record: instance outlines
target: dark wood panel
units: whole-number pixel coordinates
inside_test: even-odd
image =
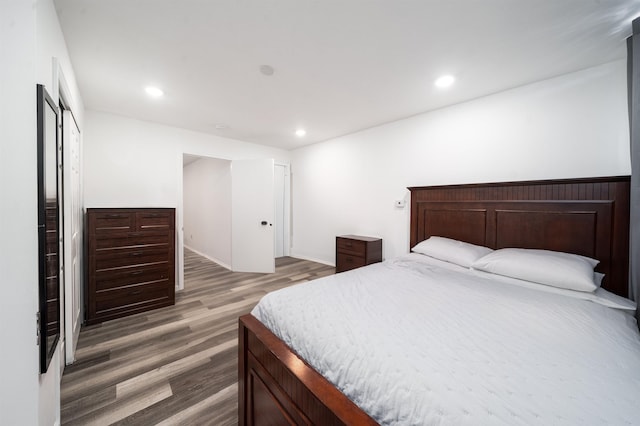
[[[169,279],[166,263],[160,263],[149,265],[141,265],[136,267],[130,268],[112,270],[97,272],[95,278],[96,291],[104,290],[121,287],[133,284],[163,279]]]
[[[135,230],[135,217],[127,212],[112,210],[114,211],[105,211],[95,212],[89,219],[89,228],[94,229],[96,234],[109,233],[116,231],[126,232]]]
[[[336,266],[337,272],[341,272],[361,267],[366,266],[366,260],[364,256],[357,256],[352,254],[340,252],[336,254]]]
[[[602,235],[600,248],[597,244],[598,223],[603,224],[608,228],[611,223],[609,209],[602,213],[595,211],[556,211],[552,210],[542,211],[520,210],[496,210],[496,228],[495,248],[516,247],[525,247],[569,252],[591,257],[606,256],[606,253],[599,253],[597,249],[607,250],[610,246],[610,239],[608,234]]]
[[[172,233],[171,231],[163,231],[159,232],[125,232],[127,233],[114,232],[102,235],[96,235],[94,250],[105,250],[124,247],[148,246],[156,244],[162,244],[166,245],[169,238]]]
[[[137,267],[141,265],[162,263],[166,264],[170,261],[169,257],[170,253],[166,245],[164,246],[140,247],[109,252],[100,252],[96,253],[96,260],[95,262],[96,272],[120,268],[128,268]]]
[[[167,229],[174,230],[174,215],[167,211],[150,209],[148,210],[136,212],[136,225],[137,229],[142,230],[155,229],[153,230],[162,229]]]
[[[351,238],[337,237],[336,242],[338,252],[347,253],[357,255],[364,255],[366,248],[366,241],[358,240]]]
[[[167,279],[158,280],[138,283],[113,289],[103,290],[96,293],[96,314],[101,315],[116,309],[120,310],[125,309],[148,302],[156,304],[161,300],[169,301],[170,295],[167,290]]]
[[[488,245],[486,240],[487,234],[486,226],[487,224],[487,213],[486,209],[461,208],[456,204],[457,208],[442,208],[435,205],[431,208],[425,208],[419,218],[419,224],[424,230],[424,235],[436,235],[436,231],[442,233],[441,237],[445,237],[459,240],[464,239],[472,244],[483,245]]]
[[[250,374],[250,386],[252,399],[250,402],[250,415],[252,422],[255,426],[293,425],[297,424],[289,417],[284,409],[279,403],[276,397],[271,393],[267,387],[252,370]]]

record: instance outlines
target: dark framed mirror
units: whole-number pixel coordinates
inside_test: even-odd
[[[37,85],[37,158],[38,180],[38,219],[39,263],[39,334],[40,356],[40,373],[46,373],[60,338],[60,312],[59,221],[58,186],[58,108],[42,85]]]

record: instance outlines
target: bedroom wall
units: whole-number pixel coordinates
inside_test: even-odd
[[[5,225],[0,241],[1,265],[6,290],[12,296],[3,298],[0,308],[2,350],[0,397],[0,423],[15,425],[54,425],[60,422],[59,396],[60,392],[60,346],[57,351],[47,374],[39,375],[39,352],[36,343],[36,314],[38,310],[37,173],[36,156],[36,83],[44,84],[57,103],[57,83],[54,79],[53,57],[57,58],[72,96],[70,100],[81,127],[83,108],[54,6],[51,0],[28,2],[21,0],[2,1],[0,28],[0,56],[4,64],[11,64],[0,68],[0,89],[3,99],[0,109],[0,132],[3,136],[0,145],[0,172],[1,186],[0,221]]]
[[[3,325],[0,332],[3,347],[0,368],[0,409],[3,424],[38,424],[38,349],[36,345],[35,316],[38,309],[37,235],[36,165],[36,114],[35,81],[36,18],[35,11],[30,3],[19,0],[10,0],[1,4],[2,16],[11,16],[11,23],[8,18],[0,20],[0,56],[3,62],[12,66],[0,66],[0,90],[3,100],[0,104],[0,131],[3,136],[0,142],[0,178],[3,183],[0,187],[0,219],[3,224],[12,224],[3,227],[0,242],[0,262],[3,278],[3,289],[12,296],[0,298],[0,320]],[[13,181],[14,185],[4,184]]]
[[[383,257],[389,258],[408,252],[409,206],[408,186],[618,175],[630,175],[629,137],[626,83],[626,61],[618,61],[528,85],[373,128],[292,151],[292,190],[293,216],[292,255],[334,264],[335,235],[351,233],[383,237]],[[394,200],[407,200],[405,209],[395,208]]]
[[[76,118],[81,134],[83,130],[84,108],[67,49],[54,4],[52,0],[38,0],[36,11],[36,48],[36,74],[37,82],[45,85],[54,102],[58,103],[59,97],[59,83],[62,79],[68,89],[70,97],[67,101]],[[39,376],[39,425],[45,425],[60,424],[60,366],[63,361],[62,345],[58,345],[47,373]]]
[[[183,197],[184,205],[184,243],[186,247],[196,251],[227,268],[231,270],[231,161],[209,158],[202,158],[185,166],[183,175],[184,189]]]
[[[85,114],[84,157],[84,185],[85,206],[90,207],[177,207],[181,203],[182,189],[183,153],[230,160],[239,159],[270,158],[289,163],[290,155],[288,151],[168,126],[95,111],[87,110]]]
[[[284,150],[245,142],[105,113],[87,110],[85,114],[84,151],[84,207],[176,207],[177,246],[176,255],[176,286],[178,290],[183,288],[182,260],[183,256],[183,153],[229,160],[270,158],[286,164],[290,163],[290,153]]]

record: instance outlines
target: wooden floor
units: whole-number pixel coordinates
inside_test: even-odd
[[[121,319],[83,328],[80,334],[75,363],[65,369],[61,387],[61,416],[63,425],[233,425],[237,424],[237,324],[239,316],[250,311],[266,292],[334,273],[334,268],[312,262],[289,258],[277,259],[275,274],[232,273],[220,266],[190,251],[185,248],[185,290],[176,293],[176,305]]]

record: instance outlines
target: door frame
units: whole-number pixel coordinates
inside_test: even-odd
[[[63,131],[63,112],[60,116],[59,128],[62,153],[60,161],[63,168],[62,173],[63,177],[61,184],[62,202],[60,208],[61,212],[60,216],[63,253],[61,265],[61,274],[63,281],[61,288],[61,324],[60,365],[61,379],[64,366],[72,364],[75,360],[75,351],[77,343],[77,335],[70,339],[67,332],[67,321],[75,315],[72,311],[73,303],[69,303],[66,293],[68,268],[66,262],[69,260],[64,257],[64,251],[71,242],[66,240],[67,232],[65,225],[65,216],[64,212],[69,195],[64,192],[64,163],[65,143]],[[58,100],[58,103],[64,106],[64,110],[69,111],[79,134],[78,154],[80,159],[79,166],[79,197],[78,204],[81,210],[84,211],[83,172],[83,153],[82,132],[71,107],[72,94],[58,59],[53,56],[52,63],[53,98]],[[78,319],[78,334],[84,315],[83,293],[84,285],[84,275],[82,271],[84,261],[83,257],[84,253],[83,246],[84,231],[81,218],[78,234],[81,244],[78,254],[78,261],[81,266],[81,272],[79,276],[79,282],[75,284],[80,300]]]
[[[279,166],[284,167],[284,214],[283,223],[284,233],[283,240],[284,238],[283,255],[286,256],[290,256],[291,240],[291,208],[292,210],[291,201],[291,195],[290,191],[291,185],[291,171],[290,164],[275,161],[274,166]],[[277,190],[275,187],[273,191]]]
[[[183,158],[184,155],[188,155],[231,161],[235,159],[227,156],[188,150],[181,150],[176,157],[176,165],[178,172],[178,186],[176,207],[177,238],[176,236],[177,246],[175,263],[176,265],[176,291],[184,290],[184,203],[183,199],[184,195]],[[291,203],[290,164],[280,161],[274,160],[274,165],[286,166],[285,187],[285,230],[286,228],[284,253],[288,256],[291,252],[291,240],[290,236],[291,222]]]

